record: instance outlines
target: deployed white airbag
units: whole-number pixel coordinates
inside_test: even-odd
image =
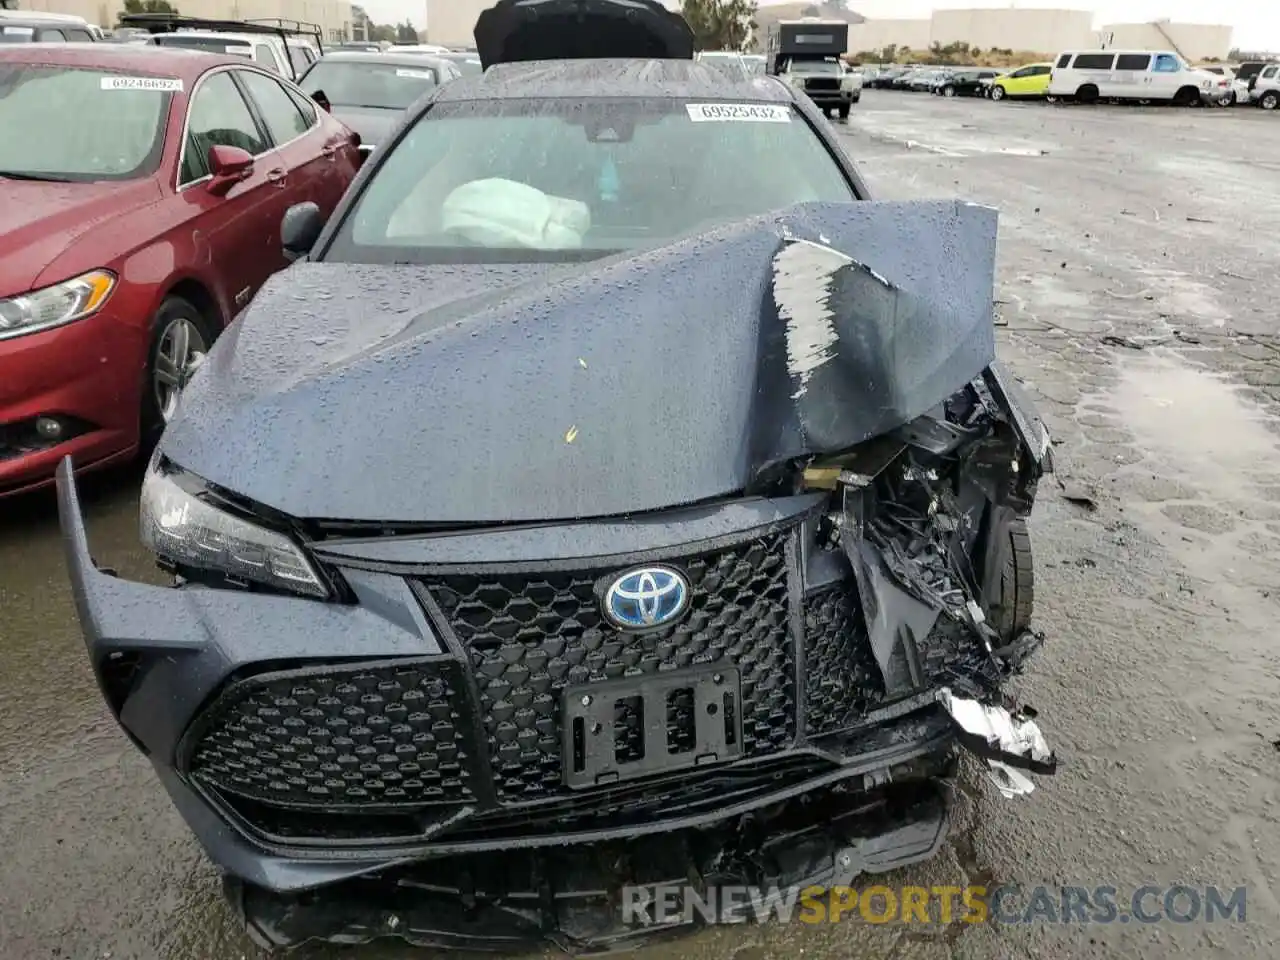
[[[469,181],[453,190],[442,205],[441,229],[487,247],[518,247],[538,249],[568,249],[580,247],[590,224],[590,210],[584,203],[547,194],[526,184],[498,178]]]

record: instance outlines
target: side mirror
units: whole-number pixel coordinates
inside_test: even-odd
[[[325,112],[332,112],[332,105],[323,90],[317,90],[310,96]]]
[[[290,261],[297,260],[309,253],[323,228],[324,222],[320,209],[316,203],[308,201],[290,206],[285,212],[281,225],[281,241],[285,256]]]
[[[237,184],[247,179],[252,175],[254,167],[253,157],[246,151],[240,148],[223,145],[215,145],[209,148],[208,159],[208,166],[212,176],[207,187],[208,192],[216,196],[225,196]]]

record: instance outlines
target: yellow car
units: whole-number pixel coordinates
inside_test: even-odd
[[[992,80],[990,90],[990,96],[992,100],[1043,98],[1047,96],[1051,70],[1054,64],[1046,62],[1025,65]]]

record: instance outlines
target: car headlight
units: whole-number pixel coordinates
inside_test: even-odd
[[[86,317],[96,312],[106,303],[116,284],[116,275],[104,270],[95,270],[63,282],[24,294],[0,300],[0,339],[5,339],[52,328]]]
[[[320,599],[330,598],[331,591],[298,546],[286,535],[259,526],[218,508],[191,483],[184,486],[178,480],[183,474],[164,472],[153,459],[143,482],[140,506],[140,530],[142,542],[158,556],[179,566],[210,571]]]

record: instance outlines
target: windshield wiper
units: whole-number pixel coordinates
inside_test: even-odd
[[[50,182],[68,183],[73,181],[68,178],[44,174],[38,174],[0,170],[0,178],[25,181]]]

